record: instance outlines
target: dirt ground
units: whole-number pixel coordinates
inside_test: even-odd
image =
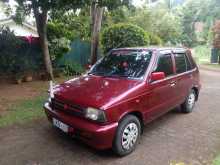
[[[50,125],[46,119],[37,120],[25,125],[16,125],[0,129],[0,165],[10,165],[14,164],[21,165],[37,165],[58,164],[65,165],[86,164],[84,165],[103,164],[107,165],[112,164],[117,165],[121,164],[134,165],[167,165],[171,162],[185,162],[186,164],[199,165],[209,165],[216,155],[220,153],[220,72],[202,69],[201,72],[202,85],[203,85],[199,101],[196,106],[194,112],[190,114],[182,114],[178,112],[171,112],[164,116],[154,121],[145,127],[140,143],[137,148],[132,154],[122,158],[116,157],[110,150],[106,151],[97,151],[75,140],[55,129]]]

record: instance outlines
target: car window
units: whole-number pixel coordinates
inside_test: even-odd
[[[89,73],[91,74],[103,76],[112,77],[117,77],[138,78],[143,78],[149,65],[151,59],[152,53],[151,51],[140,51],[142,52],[135,50],[114,50],[116,51],[112,51],[109,55],[105,56],[102,60],[98,61],[91,69]]]
[[[175,55],[176,69],[176,73],[181,73],[186,72],[187,68],[186,57],[184,53],[178,53],[176,54]]]
[[[190,64],[192,70],[193,69],[197,66],[196,65],[195,63],[192,59],[191,53],[187,52],[186,56]]]
[[[162,55],[159,57],[157,66],[155,70],[155,72],[164,72],[166,77],[167,76],[174,74],[172,73],[174,73],[173,71],[173,67],[172,58],[171,54],[165,54],[167,55]]]
[[[192,66],[190,62],[188,57],[187,57],[185,53],[185,57],[187,66],[187,71],[191,70],[192,68]]]

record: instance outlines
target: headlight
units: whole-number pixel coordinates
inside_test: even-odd
[[[92,120],[100,122],[105,122],[106,121],[106,117],[104,111],[89,107],[89,108],[86,109],[86,112],[85,117]]]

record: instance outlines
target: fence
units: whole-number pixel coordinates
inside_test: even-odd
[[[91,46],[89,42],[79,40],[78,38],[71,43],[71,51],[66,54],[58,60],[58,65],[65,65],[65,64],[68,60],[68,63],[77,63],[81,65],[82,66],[84,66],[89,63],[88,62],[90,57],[90,50]]]

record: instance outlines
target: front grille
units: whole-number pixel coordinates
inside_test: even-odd
[[[84,117],[84,109],[81,107],[77,105],[71,105],[68,103],[63,102],[65,101],[61,101],[55,98],[54,97],[51,101],[51,106],[53,110],[54,108],[54,110],[63,112],[63,113],[75,116]]]

